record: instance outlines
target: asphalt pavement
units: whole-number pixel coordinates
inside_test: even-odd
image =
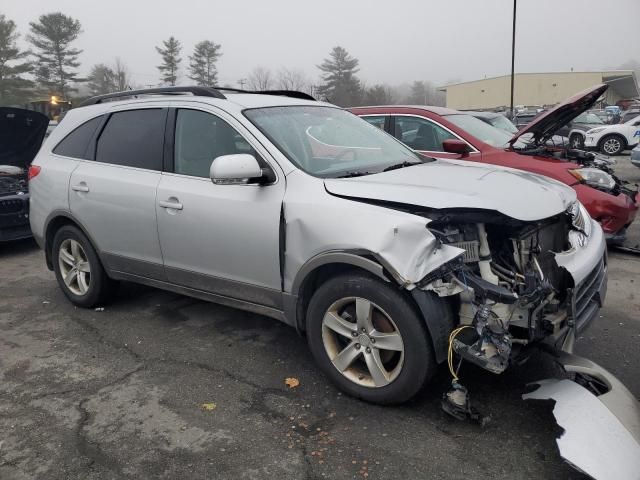
[[[116,300],[95,311],[75,308],[66,300],[44,263],[43,255],[31,240],[0,245],[0,479],[114,479],[127,478],[314,479],[318,478],[421,479],[585,479],[561,460],[554,439],[563,432],[554,421],[551,402],[521,401],[526,383],[560,373],[546,353],[534,354],[528,362],[499,376],[465,365],[460,378],[471,391],[474,405],[492,419],[486,427],[453,420],[440,410],[439,401],[450,380],[443,367],[429,387],[411,403],[396,407],[377,407],[341,395],[316,368],[304,340],[293,329],[268,318],[133,284],[122,284]],[[611,251],[608,299],[596,323],[578,340],[577,353],[596,361],[619,377],[636,396],[640,396],[640,291],[640,257]],[[619,158],[619,175],[640,183],[640,169],[628,165],[628,156]],[[629,244],[640,243],[640,222],[631,228]]]

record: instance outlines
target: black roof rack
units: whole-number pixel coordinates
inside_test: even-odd
[[[214,87],[218,90],[231,92],[235,93],[254,94],[259,94],[279,96],[285,96],[300,99],[311,100],[315,101],[316,99],[312,96],[304,92],[293,90],[286,90],[282,89],[276,90],[271,90],[251,91],[239,89],[228,87]]]
[[[92,97],[86,100],[79,105],[81,107],[91,105],[99,104],[109,100],[113,100],[141,95],[177,95],[189,93],[195,96],[214,97],[212,98],[226,99],[225,95],[220,90],[236,93],[257,94],[276,95],[308,100],[315,100],[312,96],[304,92],[289,90],[276,90],[252,91],[223,87],[185,86],[170,86],[164,87],[134,90],[129,90],[105,94]]]

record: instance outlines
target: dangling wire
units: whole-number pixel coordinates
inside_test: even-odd
[[[458,334],[463,330],[467,328],[472,328],[472,326],[466,325],[454,329],[451,333],[449,337],[448,354],[448,366],[454,382],[457,382],[459,378],[457,374],[457,370],[458,369],[454,370],[453,365],[453,341]]]

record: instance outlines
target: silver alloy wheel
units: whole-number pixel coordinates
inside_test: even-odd
[[[613,137],[606,140],[603,145],[603,150],[608,154],[614,154],[618,153],[621,148],[621,143],[619,139],[614,137]]]
[[[361,386],[376,388],[382,387],[394,381],[401,372],[404,359],[404,346],[400,331],[389,315],[376,304],[364,298],[356,297],[346,297],[335,302],[327,309],[322,322],[322,338],[325,350],[334,367],[350,380]]]
[[[70,291],[76,295],[81,296],[86,294],[89,289],[91,278],[90,265],[86,254],[80,243],[73,239],[67,238],[61,243],[58,254],[58,260],[61,276],[65,284]]]
[[[578,136],[580,135],[574,135],[572,138],[571,147],[575,149],[577,149],[581,147],[581,138]]]

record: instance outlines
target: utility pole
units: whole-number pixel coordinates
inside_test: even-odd
[[[242,78],[238,80],[238,84],[240,85],[240,89],[244,90],[244,86],[247,81],[245,78]]]
[[[516,12],[517,0],[513,0],[513,16],[512,39],[512,45],[511,68],[511,84],[510,101],[511,121],[514,117],[514,77],[515,55],[515,49],[516,27]]]

